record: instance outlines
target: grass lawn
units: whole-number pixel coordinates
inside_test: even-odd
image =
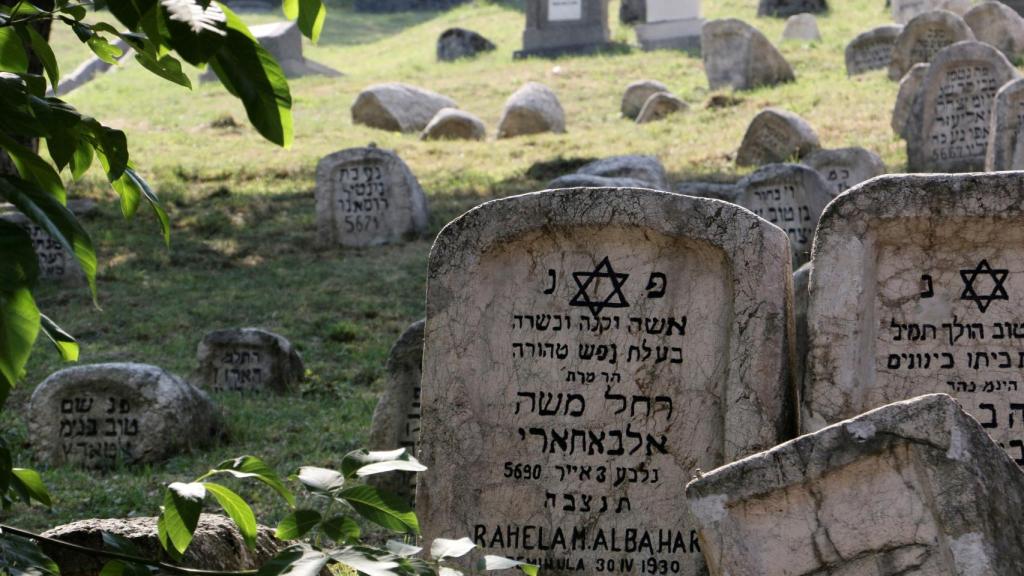
[[[332,3],[321,44],[306,47],[306,56],[346,73],[342,78],[309,77],[293,81],[296,145],[284,151],[262,141],[246,122],[244,111],[219,85],[203,84],[191,92],[153,77],[132,62],[67,96],[71,103],[108,124],[127,130],[133,158],[167,204],[173,227],[171,249],[165,249],[151,214],[123,222],[112,194],[94,178],[75,187],[71,193],[101,199],[101,211],[86,221],[98,244],[100,309],[93,306],[85,290],[47,287],[40,296],[41,307],[82,341],[82,363],[125,361],[152,363],[188,378],[195,369],[195,347],[207,330],[257,325],[287,336],[302,352],[311,375],[299,396],[287,399],[214,396],[227,413],[231,443],[203,452],[180,455],[159,466],[98,474],[48,468],[30,457],[23,419],[25,403],[35,385],[63,365],[49,349],[38,347],[27,380],[14,394],[0,421],[15,439],[16,465],[38,468],[57,499],[52,510],[16,508],[4,521],[40,529],[81,518],[156,514],[164,485],[197,476],[222,459],[243,454],[258,454],[284,474],[303,464],[336,467],[345,453],[365,442],[373,408],[382,386],[387,349],[408,324],[424,315],[425,271],[430,239],[371,250],[317,249],[314,240],[314,167],[322,155],[372,142],[397,151],[418,177],[431,203],[431,236],[451,219],[484,200],[540,189],[558,170],[530,170],[532,165],[637,152],[659,156],[674,180],[697,178],[736,179],[733,158],[748,122],[764,106],[780,106],[800,114],[816,128],[825,147],[863,146],[880,154],[892,172],[905,169],[904,144],[891,133],[888,120],[898,87],[882,71],[847,79],[842,49],[856,34],[889,21],[881,0],[843,0],[818,21],[825,41],[779,45],[796,70],[797,83],[739,94],[741,103],[725,109],[707,109],[709,94],[700,59],[669,51],[514,61],[511,54],[520,47],[524,17],[517,3],[477,1],[448,12],[386,15],[354,14],[346,2]],[[492,137],[486,142],[421,142],[417,136],[389,133],[352,125],[348,108],[363,87],[385,81],[403,81],[444,93],[484,120]],[[495,141],[493,136],[505,99],[526,81],[541,81],[556,90],[566,111],[568,133]],[[639,126],[618,116],[621,94],[628,82],[648,78],[660,80],[691,105],[691,111],[663,122]],[[477,59],[453,64],[435,62],[435,38],[451,25],[474,29],[494,41],[499,49]],[[751,22],[775,42],[782,36],[783,20],[755,18],[757,0],[715,0],[703,2],[707,18],[738,17]],[[54,42],[66,72],[89,54],[72,34],[62,29]],[[264,491],[249,493],[260,504],[261,522],[275,524],[284,510]],[[632,29],[617,24],[618,1],[611,1],[613,39],[634,43]],[[245,14],[251,24],[280,19],[276,14]],[[238,127],[217,128],[230,116]]]

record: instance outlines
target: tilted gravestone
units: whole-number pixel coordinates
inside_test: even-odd
[[[1018,519],[1024,512],[1024,475],[986,436],[983,428],[946,395],[936,394],[886,406],[707,474],[685,487],[691,511],[699,526],[711,574],[750,576],[793,574],[878,576],[913,575],[995,575],[1024,573],[1024,560],[1019,553],[1024,534]]]
[[[761,168],[737,183],[738,192],[734,202],[781,228],[790,237],[794,268],[808,260],[816,226],[823,209],[834,198],[835,193],[816,171],[800,164],[772,164]]]
[[[972,41],[958,43],[942,50],[933,59],[915,99],[906,127],[908,166],[909,172],[967,172],[984,170],[990,126],[991,109],[996,94],[1002,86],[1021,76],[1001,52],[987,44]]]
[[[504,138],[548,132],[565,133],[565,114],[557,95],[545,85],[535,82],[528,82],[511,95],[505,104],[499,123],[497,137]]]
[[[992,109],[985,164],[985,171],[1024,170],[1024,139],[1021,134],[1024,127],[1024,79],[1018,79],[1007,83],[997,92]]]
[[[110,468],[120,463],[131,464],[155,463],[193,447],[205,446],[219,437],[222,426],[219,412],[204,392],[158,367],[141,364],[115,363],[79,366],[56,372],[41,383],[32,394],[28,408],[28,426],[36,457],[52,466],[77,465],[92,468]]]
[[[802,158],[820,147],[818,136],[808,122],[799,116],[786,110],[775,108],[766,108],[757,114],[749,124],[736,157],[736,163],[740,166],[753,166],[784,162],[793,158]]]
[[[828,11],[828,4],[826,0],[760,0],[758,7],[758,16],[790,17],[791,16],[804,13],[822,13]]]
[[[646,190],[624,189],[570,189],[529,194],[485,203],[448,225],[439,235],[430,256],[422,390],[421,457],[428,470],[418,479],[417,506],[425,538],[465,533],[487,553],[526,559],[554,572],[643,574],[661,569],[688,576],[705,573],[697,533],[680,513],[685,505],[680,486],[698,468],[709,469],[787,438],[788,374],[792,325],[788,240],[782,232],[747,211],[722,202]]]
[[[317,166],[316,206],[318,235],[321,244],[363,247],[391,243],[425,234],[428,222],[428,210],[425,196],[418,182],[407,166],[394,152],[370,147],[348,149],[334,153],[322,159]]]
[[[1015,58],[1024,52],[1024,18],[1019,14],[1001,2],[995,1],[986,1],[973,7],[964,16],[965,22],[969,25],[977,40],[993,45],[1011,59]]]
[[[822,215],[815,240],[808,315],[810,350],[802,419],[806,431],[812,431],[881,405],[926,393],[943,392],[956,396],[964,406],[1017,461],[1024,464],[1024,387],[1020,377],[1024,362],[1024,318],[1018,301],[1024,294],[1024,249],[1024,177],[1020,172],[960,175],[882,176],[839,196]]]
[[[706,74],[712,91],[728,86],[736,90],[748,90],[763,86],[768,86],[795,81],[795,76],[790,65],[772,43],[758,30],[738,19],[722,19],[705,22],[701,34],[701,50]]]
[[[872,152],[860,147],[814,151],[800,162],[815,170],[821,175],[836,194],[840,193],[862,182],[886,173],[886,168],[880,157]]]
[[[591,52],[605,47],[609,43],[608,0],[527,0],[525,4],[526,26],[523,35],[523,49],[515,53],[515,57],[520,58],[530,56],[552,56],[569,53]]]
[[[198,346],[197,353],[200,380],[207,389],[220,392],[232,392],[255,393],[271,392],[281,394],[295,391],[305,374],[305,368],[301,357],[288,340],[279,335],[258,328],[240,328],[242,329],[219,330],[206,334]]]
[[[907,138],[907,127],[915,100],[929,68],[929,64],[922,63],[913,66],[900,82],[897,96],[892,115],[891,126],[894,132],[902,138]]]
[[[845,62],[848,76],[853,76],[873,70],[889,68],[896,40],[904,27],[897,25],[884,25],[862,33],[852,40],[845,49]]]
[[[20,227],[28,233],[37,257],[40,278],[70,285],[84,282],[85,278],[75,256],[67,250],[47,232],[20,213],[0,213],[0,220]]]
[[[400,83],[385,83],[370,86],[361,92],[351,106],[351,112],[353,123],[384,130],[408,133],[422,131],[441,109],[448,108],[457,108],[457,104],[446,96],[418,87]]]
[[[904,28],[898,37],[894,46],[889,67],[889,79],[899,81],[917,63],[929,63],[939,51],[957,42],[975,39],[973,33],[961,17],[947,11],[937,10],[922,14],[912,19]]]
[[[662,83],[654,80],[643,80],[634,82],[628,85],[624,93],[621,105],[621,111],[623,116],[635,120],[642,110],[644,105],[651,96],[660,92],[669,92],[669,88]]]

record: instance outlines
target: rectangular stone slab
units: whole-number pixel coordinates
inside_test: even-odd
[[[680,488],[699,466],[708,469],[779,442],[790,434],[791,283],[788,239],[784,232],[739,207],[723,202],[639,189],[568,189],[529,194],[482,204],[447,226],[440,234],[430,256],[422,386],[420,456],[429,469],[417,481],[417,507],[426,539],[468,535],[487,553],[519,558],[545,566],[548,572],[644,574],[663,569],[688,576],[704,573],[694,527],[679,513],[686,505]]]
[[[1024,558],[1020,553],[1024,535],[1019,519],[1024,511],[1024,475],[988,437],[984,429],[947,395],[935,394],[888,405],[708,473],[686,487],[690,509],[699,526],[701,543],[712,576],[819,576],[926,576],[1005,575],[1024,573]]]
[[[528,0],[525,3],[526,25],[523,35],[523,49],[514,55],[518,58],[534,55],[545,56],[553,56],[565,53],[592,52],[605,46],[609,40],[608,9],[608,0]]]

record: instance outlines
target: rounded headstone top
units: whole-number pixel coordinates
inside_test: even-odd
[[[899,81],[916,63],[930,62],[939,50],[956,42],[976,39],[968,24],[958,15],[947,10],[934,10],[920,14],[909,21],[900,34],[893,49],[889,70],[889,79]]]
[[[776,108],[765,108],[751,120],[736,157],[736,164],[740,166],[752,166],[784,162],[794,157],[801,158],[820,147],[820,141],[813,127],[801,117],[787,110]]]
[[[993,45],[1009,57],[1014,57],[1024,52],[1024,18],[1013,9],[1001,2],[993,1],[987,1],[973,7],[962,17],[971,29],[978,40]]]
[[[782,36],[783,40],[793,40],[814,41],[821,40],[821,35],[818,26],[816,17],[808,13],[802,13],[791,16],[787,19]]]
[[[761,86],[772,85],[793,81],[795,77],[792,68],[778,50],[759,30],[739,19],[731,18],[707,21],[701,29],[701,51],[709,86],[713,90],[729,86],[736,90],[748,90]]]
[[[505,105],[498,129],[498,137],[503,138],[547,132],[565,133],[565,117],[563,109],[556,94],[546,85],[535,82],[529,82],[512,94]]]
[[[669,90],[665,84],[655,80],[639,80],[628,85],[624,93],[621,105],[621,112],[624,117],[632,119],[636,119],[649,97],[658,92],[668,92]]]
[[[210,389],[255,392],[271,391],[281,393],[293,390],[304,378],[305,369],[301,356],[288,340],[282,336],[259,328],[239,328],[214,331],[206,334],[197,349],[197,360],[201,377],[206,387]]]
[[[444,108],[457,108],[455,101],[448,97],[419,87],[401,83],[385,83],[372,85],[364,90],[358,95],[351,108],[353,123],[391,131],[404,132],[417,132],[423,130],[438,111]]]
[[[426,140],[452,139],[473,140],[483,140],[486,136],[486,129],[482,121],[476,116],[468,112],[452,108],[442,108],[424,130],[420,138]]]
[[[640,187],[649,187],[661,190],[669,190],[667,175],[661,162],[655,156],[641,155],[624,155],[610,157],[598,160],[585,165],[577,170],[577,174],[599,176],[613,178],[631,178],[646,184]]]
[[[636,119],[636,124],[644,124],[657,121],[662,120],[669,116],[678,112],[684,112],[689,109],[689,105],[684,101],[673,94],[666,92],[659,92],[651,95],[645,103],[643,108]]]

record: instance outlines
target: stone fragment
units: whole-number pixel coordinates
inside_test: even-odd
[[[970,41],[955,44],[940,51],[933,59],[915,99],[906,129],[909,172],[967,172],[984,170],[992,105],[1000,87],[1021,76],[1003,54],[991,46],[980,42]]]
[[[28,408],[28,427],[36,457],[52,466],[82,466],[90,468],[108,468],[119,464],[144,464],[160,462],[183,451],[208,445],[220,435],[222,424],[219,412],[205,393],[181,379],[155,366],[126,363],[111,363],[79,366],[58,371],[47,378],[33,391]]]
[[[736,157],[736,163],[740,166],[756,166],[787,161],[793,158],[801,158],[820,147],[818,136],[808,122],[799,116],[786,110],[775,108],[766,108],[757,114],[749,125]]]
[[[802,13],[788,17],[782,36],[783,41],[789,40],[808,41],[820,41],[821,37],[816,18],[812,14]]]
[[[886,173],[886,168],[879,155],[860,147],[827,150],[823,149],[815,151],[802,160],[801,163],[817,171],[825,180],[835,194],[840,193],[862,182]]]
[[[746,208],[785,231],[791,241],[794,269],[808,260],[817,222],[825,206],[835,197],[835,193],[816,171],[800,164],[770,164],[759,169],[738,183],[735,203]]]
[[[480,53],[496,50],[496,46],[488,39],[474,31],[456,27],[448,29],[440,35],[437,45],[437,60],[442,61],[453,61],[463,58],[471,58]]]
[[[922,14],[912,19],[904,28],[898,37],[893,49],[889,70],[889,79],[896,81],[901,80],[916,63],[929,63],[940,50],[960,41],[974,40],[974,34],[960,16],[944,10],[937,10]]]
[[[668,180],[664,167],[656,157],[643,155],[626,155],[606,158],[592,162],[578,169],[577,174],[616,178],[631,178],[644,183],[647,187],[665,191],[669,190]]]
[[[546,189],[583,188],[653,188],[649,183],[634,178],[622,177],[611,177],[574,173],[559,177],[551,181],[547,184]]]
[[[621,111],[623,116],[635,120],[639,114],[647,100],[654,94],[660,92],[669,92],[668,87],[660,82],[653,80],[641,80],[628,85],[623,96],[621,106]]]
[[[1020,138],[1024,123],[1020,122],[1024,114],[1024,79],[1018,79],[1007,83],[997,93],[993,104],[988,139],[985,166],[985,172],[1015,170],[1024,170],[1024,139]]]
[[[418,478],[417,507],[427,541],[442,535],[467,534],[483,549],[478,552],[520,558],[540,564],[542,572],[596,574],[609,563],[635,575],[645,547],[668,541],[658,554],[679,576],[706,574],[696,531],[676,512],[686,506],[680,486],[696,468],[709,469],[775,444],[789,434],[788,348],[792,329],[788,239],[783,232],[741,208],[717,201],[647,190],[623,189],[576,189],[534,193],[484,203],[445,227],[430,255],[422,389],[421,460],[429,469]],[[627,550],[627,529],[642,549]]]
[[[735,203],[736,196],[739,192],[735,184],[726,183],[695,181],[686,181],[675,184],[674,191],[677,193],[697,197],[715,199]]]
[[[443,108],[457,108],[456,103],[448,97],[414,86],[399,83],[374,84],[360,93],[351,108],[353,123],[360,124],[384,130],[400,132],[418,132],[423,130],[434,116]]]
[[[804,13],[823,13],[828,11],[828,5],[826,0],[760,0],[758,8],[758,16],[790,17],[791,16]]]
[[[848,76],[853,76],[873,70],[889,68],[896,40],[904,28],[898,25],[883,25],[860,34],[849,43],[845,50],[845,62]]]
[[[650,96],[636,119],[636,124],[643,124],[662,120],[676,113],[688,111],[689,105],[671,93],[663,92],[659,92]]]
[[[267,392],[282,394],[295,391],[305,375],[305,368],[301,357],[288,340],[277,334],[257,328],[242,328],[214,331],[206,334],[197,349],[197,360],[200,380],[207,389],[220,392],[228,391],[257,394]]]
[[[526,27],[523,33],[523,49],[515,54],[516,59],[531,56],[554,56],[570,53],[590,53],[604,48],[609,43],[608,9],[608,0],[525,0]]]
[[[365,148],[351,148],[328,155],[319,162],[317,168],[316,208],[319,241],[324,246],[337,245],[356,247],[373,246],[396,242],[426,234],[429,216],[425,194],[407,165],[394,152],[372,147]]]
[[[700,13],[700,0],[645,0],[645,19],[635,27],[637,40],[644,51],[664,49],[686,50],[700,52],[701,31],[704,21]]]
[[[457,139],[464,140],[484,140],[486,136],[486,129],[482,121],[476,116],[470,113],[453,108],[442,108],[423,131],[421,138],[425,140]]]
[[[891,122],[891,126],[894,132],[902,138],[907,138],[907,128],[914,102],[929,68],[929,64],[917,64],[906,74],[900,82]]]
[[[1018,552],[1024,536],[1017,520],[1024,511],[1024,476],[986,435],[985,430],[947,395],[936,394],[891,404],[703,475],[686,486],[686,492],[693,518],[700,527],[702,548],[712,575],[749,576],[792,574],[853,576],[1022,574],[1024,563]]]
[[[711,91],[728,86],[736,90],[748,90],[761,86],[768,86],[795,81],[795,76],[788,62],[762,33],[748,24],[738,19],[709,20],[703,27],[701,46],[705,70]]]
[[[565,133],[565,121],[564,112],[556,94],[544,84],[529,82],[516,91],[506,102],[498,128],[498,138],[504,138],[548,132]]]
[[[964,15],[964,19],[971,29],[977,40],[992,45],[1001,51],[1010,59],[1017,57],[1024,51],[1024,19],[1018,13],[1001,2],[993,1],[987,1],[973,7]]]

